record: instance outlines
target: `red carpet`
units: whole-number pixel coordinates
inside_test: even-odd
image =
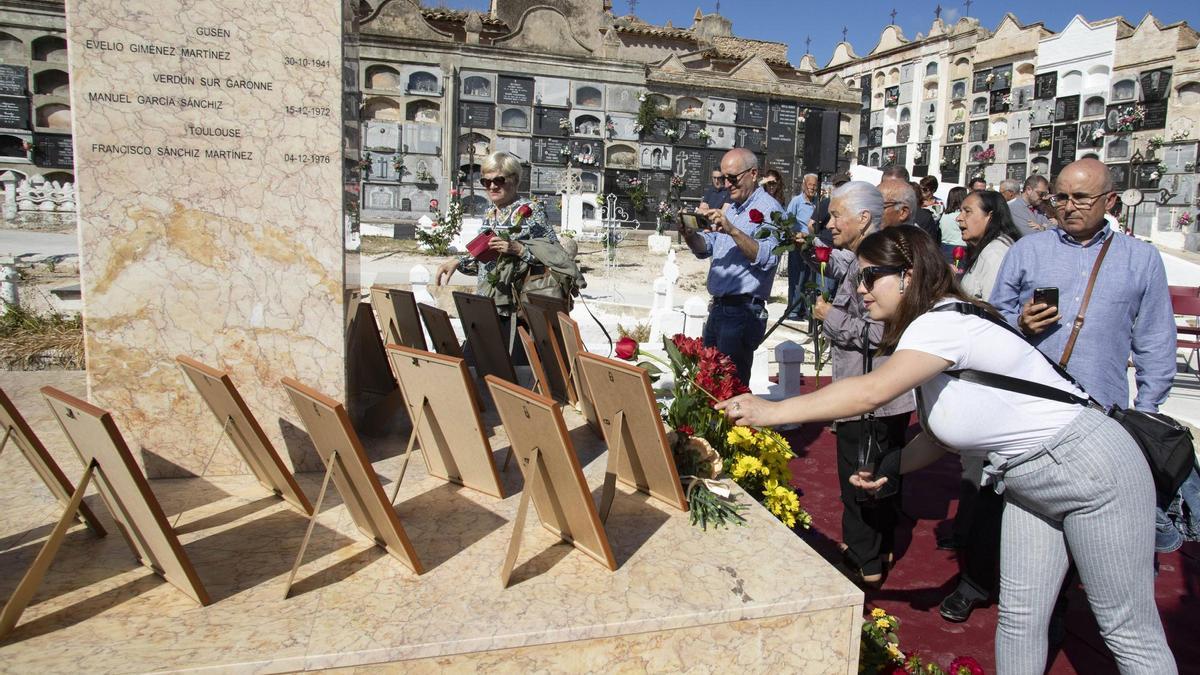
[[[958,568],[953,552],[936,550],[936,532],[945,532],[956,509],[960,468],[957,456],[947,456],[931,467],[905,478],[903,508],[907,517],[902,517],[897,535],[897,561],[881,590],[866,590],[866,608],[879,607],[899,618],[901,650],[935,658],[944,668],[955,656],[968,655],[977,659],[989,673],[994,672],[994,634],[997,610],[995,606],[975,610],[969,621],[958,625],[943,620],[937,610],[941,599],[952,590]],[[841,564],[836,546],[840,539],[841,508],[835,461],[836,440],[824,425],[808,425],[785,434],[797,456],[791,463],[793,485],[801,491],[801,502],[813,517],[813,528],[800,536],[832,564]],[[1200,615],[1200,544],[1187,543],[1181,551],[1159,556],[1160,573],[1156,583],[1158,606],[1180,673],[1200,673],[1200,632],[1196,617]],[[1051,673],[1117,673],[1116,666],[1099,635],[1081,587],[1069,592],[1068,637],[1061,651],[1053,656]]]

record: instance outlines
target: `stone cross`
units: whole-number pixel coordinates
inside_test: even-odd
[[[806,36],[805,45],[806,43],[806,54],[810,54],[811,37],[810,36]]]
[[[739,147],[745,147],[745,143],[747,135],[747,131],[744,129],[740,129],[737,133],[738,139],[738,143]]]
[[[632,15],[636,13],[636,9],[638,4],[638,0],[628,0],[629,12]]]
[[[842,42],[846,42],[847,39],[848,29],[845,25],[842,30],[843,39]]]

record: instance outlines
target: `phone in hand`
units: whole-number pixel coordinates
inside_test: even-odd
[[[693,210],[680,212],[681,223],[690,231],[696,231],[704,229],[709,229],[711,225],[710,221],[700,212]]]
[[[1059,303],[1059,289],[1055,287],[1041,287],[1035,289],[1032,298],[1034,304],[1044,304],[1048,306],[1058,307]]]

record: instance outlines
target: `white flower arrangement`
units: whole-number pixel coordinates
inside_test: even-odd
[[[1093,131],[1091,136],[1093,140],[1100,140],[1104,138],[1106,134],[1105,130],[1102,128],[1097,128]]]
[[[988,86],[992,85],[995,81],[996,77],[994,73],[989,73],[986,77],[985,81]]]
[[[663,132],[667,137],[673,140],[677,138],[678,134],[677,130],[673,128],[668,128]]]
[[[698,133],[698,137],[702,140],[706,142],[710,141],[712,138],[712,134],[706,129],[701,129]]]
[[[1191,134],[1191,129],[1181,129],[1174,132],[1171,137],[1172,141],[1180,141],[1185,140],[1189,138]]]
[[[645,102],[647,99],[645,92],[638,95],[638,101],[641,102]]]

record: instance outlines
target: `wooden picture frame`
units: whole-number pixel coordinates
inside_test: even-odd
[[[578,356],[578,362],[586,377],[609,451],[609,470],[606,476],[605,496],[601,508],[602,519],[606,518],[612,492],[608,485],[613,477],[628,486],[648,494],[673,507],[686,511],[687,503],[659,413],[648,374],[636,366],[582,351]]]
[[[587,382],[585,374],[578,364],[578,355],[587,351],[582,339],[582,333],[577,323],[567,314],[560,311],[557,316],[561,332],[563,337],[564,353],[568,369],[568,374],[574,386],[578,399],[577,408],[587,421],[588,425],[598,435],[602,435],[601,427]]]
[[[358,529],[373,543],[380,546],[419,576],[424,570],[392,504],[388,502],[375,472],[342,404],[291,378],[283,378],[281,382],[307,431],[318,454],[327,467],[320,492],[305,536],[288,579],[284,597],[289,594],[294,577],[300,566],[331,478]]]
[[[610,570],[615,570],[617,565],[560,410],[553,399],[534,393],[489,374],[485,379],[510,442],[511,452],[517,456],[525,481],[507,556],[501,571],[501,581],[506,587],[519,550],[528,502],[532,501],[543,527]]]
[[[492,374],[513,383],[518,383],[517,378],[509,350],[509,336],[503,333],[495,302],[492,298],[454,290],[452,295],[464,334],[471,347],[471,352],[474,362],[476,376],[482,380],[487,375]]]
[[[396,345],[388,345],[387,349],[393,370],[399,379],[410,418],[413,422],[413,437],[419,440],[429,474],[501,499],[505,496],[482,419],[476,393],[464,360]]]
[[[10,443],[14,444],[30,464],[47,488],[64,508],[71,502],[71,496],[76,490],[30,426],[4,391],[0,388],[0,453]],[[76,519],[91,529],[97,537],[107,536],[107,532],[89,506],[81,501]]]
[[[89,483],[95,478],[97,489],[137,559],[201,605],[211,604],[209,596],[122,436],[108,412],[48,385],[40,391],[86,469],[63,514],[35,559],[0,613],[0,638],[12,630],[30,601],[62,543],[68,527],[75,517]]]
[[[371,305],[377,316],[384,343],[396,343],[416,349],[427,350],[427,344],[414,292],[406,290],[372,286],[370,290]]]
[[[245,462],[258,481],[269,491],[288,502],[307,515],[313,515],[312,507],[290,470],[285,465],[234,384],[228,372],[216,369],[183,355],[177,355],[176,362],[204,401]]]
[[[543,396],[548,396],[545,370],[542,365],[536,349],[536,345],[533,339],[524,327],[518,326],[517,331],[519,339],[525,351],[529,365],[532,377],[529,389]],[[507,466],[507,459],[505,465]]]
[[[558,328],[557,313],[567,311],[566,302],[545,296],[531,296],[529,301],[523,306],[530,329],[547,375],[551,396],[559,401],[574,404],[577,399],[576,393],[568,380],[566,364],[563,357],[562,337]]]
[[[448,313],[441,309],[424,303],[419,303],[418,308],[432,344],[433,350],[439,354],[455,358],[463,358],[462,348],[455,333]]]

